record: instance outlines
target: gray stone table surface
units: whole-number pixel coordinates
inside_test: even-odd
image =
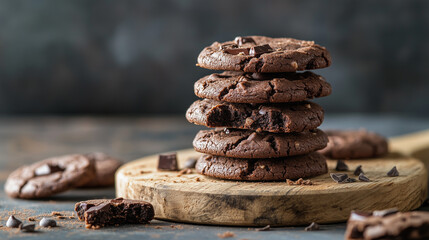
[[[164,116],[162,117],[0,117],[0,182],[2,190],[5,180],[10,172],[23,164],[27,164],[52,156],[71,153],[84,153],[94,151],[102,151],[122,159],[127,162],[147,155],[187,148],[191,148],[191,142],[195,134],[201,127],[187,123],[183,116]],[[289,227],[273,228],[269,231],[259,232],[252,228],[242,227],[230,227],[195,225],[176,223],[154,220],[150,225],[131,225],[105,228],[97,230],[88,230],[84,228],[84,224],[78,221],[73,214],[74,203],[81,200],[96,198],[114,198],[114,187],[103,189],[79,189],[66,192],[48,199],[38,200],[18,200],[8,198],[1,189],[0,194],[0,239],[188,239],[219,239],[218,235],[228,231],[233,232],[236,236],[229,239],[330,239],[343,239],[345,223],[337,224],[321,225],[322,231],[305,232],[303,227]],[[334,128],[359,128],[364,127],[390,137],[422,130],[429,129],[429,119],[396,115],[361,115],[357,114],[339,115],[327,115],[321,129]],[[3,227],[10,214],[14,214],[27,223],[32,222],[27,219],[33,217],[40,220],[42,216],[49,216],[54,210],[62,213],[63,219],[57,219],[59,227],[51,229],[41,229],[36,233],[23,233]],[[429,210],[427,205],[420,208],[424,210]]]

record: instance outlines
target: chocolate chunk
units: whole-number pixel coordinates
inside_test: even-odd
[[[197,162],[197,158],[191,158],[187,160],[184,165],[184,169],[190,169],[195,168],[196,162]]]
[[[35,232],[35,224],[31,224],[23,225],[25,224],[20,224],[19,229],[23,232]]]
[[[348,175],[347,174],[339,173],[331,173],[330,175],[333,180],[338,183],[343,182],[347,179],[348,179]]]
[[[177,153],[168,153],[166,154],[161,154],[159,155],[158,168],[160,170],[177,171],[178,169],[177,157]]]
[[[338,171],[348,171],[349,169],[349,168],[345,163],[344,161],[340,160],[338,160],[337,163],[335,170]]]
[[[242,53],[245,55],[249,55],[250,49],[248,48],[227,48],[223,50],[225,52],[230,54],[235,55]]]
[[[254,229],[257,231],[266,231],[270,230],[270,225],[266,225],[265,227],[259,228]]]
[[[398,212],[398,209],[396,208],[390,208],[392,209],[379,210],[373,211],[372,215],[375,216],[384,217],[389,215],[394,214]]]
[[[360,166],[357,166],[354,172],[355,177],[356,176],[358,176],[362,173],[363,175],[364,173],[362,169],[362,165],[358,165]]]
[[[395,177],[399,176],[399,173],[395,165],[387,174],[387,176],[391,177]]]
[[[56,221],[54,219],[48,218],[43,217],[39,223],[39,226],[44,227],[56,227],[57,225]]]
[[[153,206],[149,203],[144,201],[119,198],[110,200],[108,199],[102,199],[90,200],[76,203],[75,210],[77,212],[79,220],[83,221],[84,219],[87,228],[97,228],[109,225],[114,225],[130,223],[147,223],[154,218],[154,211]]]
[[[46,175],[57,172],[64,171],[64,169],[59,167],[59,166],[49,164],[45,164],[41,166],[37,168],[36,168],[34,172],[36,176],[41,176]]]
[[[358,177],[359,180],[365,182],[370,182],[371,180],[366,176],[362,173],[360,173]]]
[[[353,178],[348,178],[343,182],[346,183],[350,183],[358,181],[357,180]]]
[[[19,220],[12,215],[11,215],[7,221],[6,223],[6,227],[13,228],[18,228],[22,223],[23,222]]]
[[[267,44],[263,44],[265,45],[262,45],[251,47],[248,53],[248,55],[253,56],[259,56],[264,53],[272,52],[274,50]]]
[[[238,46],[242,46],[240,45],[247,43],[252,43],[256,44],[253,38],[249,37],[236,37],[234,41]]]
[[[315,231],[320,230],[320,226],[316,223],[314,222],[313,221],[310,225],[305,228],[305,231]]]

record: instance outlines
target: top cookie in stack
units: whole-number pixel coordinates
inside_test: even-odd
[[[325,147],[328,141],[326,134],[316,128],[323,122],[323,109],[318,105],[307,100],[327,96],[331,93],[331,87],[324,78],[311,72],[295,72],[328,67],[331,63],[330,56],[326,49],[310,41],[305,41],[288,38],[273,38],[258,36],[238,37],[233,41],[221,43],[216,42],[202,51],[198,58],[198,65],[204,68],[227,71],[209,75],[198,80],[194,85],[195,95],[205,99],[196,101],[191,105],[186,114],[188,121],[216,129],[203,130],[198,133],[193,143],[195,149],[205,154],[197,161],[196,170],[203,175],[226,179],[257,181],[269,181],[302,178],[316,176],[327,172],[326,159],[316,151]]]

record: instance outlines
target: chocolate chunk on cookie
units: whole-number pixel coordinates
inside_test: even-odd
[[[198,55],[198,65],[204,68],[216,70],[240,71],[247,72],[291,72],[315,69],[324,68],[330,66],[331,62],[331,58],[326,48],[316,44],[312,41],[306,41],[289,38],[273,38],[261,36],[250,36],[246,37],[237,37],[235,41],[229,41],[222,43],[216,42],[206,48]],[[243,41],[238,39],[248,39]]]
[[[282,158],[260,159],[249,159],[231,158],[219,156],[206,155],[202,155],[197,162],[196,167],[196,171],[201,174],[212,177],[231,180],[258,181],[284,181],[287,179],[294,179],[312,177],[327,173],[327,165],[324,156],[316,152],[314,152],[309,154]]]
[[[216,129],[212,130],[201,130],[196,136],[193,142],[194,149],[199,152],[213,155],[240,158],[274,158],[298,155],[306,154],[324,148],[328,141],[326,134],[319,129],[298,133],[280,133],[276,134],[267,132],[256,132],[248,130],[230,129]]]
[[[331,94],[331,85],[322,77],[316,74],[310,72],[298,73],[286,73],[270,74],[234,72],[230,72],[216,73],[202,78],[194,84],[194,92],[198,97],[234,103],[272,103],[295,102],[302,101],[327,96]]]
[[[399,212],[382,216],[376,216],[376,214],[366,213],[352,212],[348,221],[345,235],[345,239],[349,240],[360,239],[370,240],[383,239],[429,239],[429,212],[405,212],[403,213]]]
[[[318,151],[326,156],[326,157],[336,159],[351,159],[368,158],[379,157],[387,154],[388,150],[387,139],[375,133],[364,130],[328,130],[324,132],[328,135],[329,141],[327,147]]]
[[[323,122],[324,112],[320,106],[314,103],[305,101],[296,103],[272,104],[266,104],[262,105],[254,104],[232,103],[221,102],[214,100],[205,99],[195,101],[187,111],[186,116],[187,120],[192,123],[209,127],[221,127],[245,129],[258,131],[279,132],[300,132],[317,128]]]
[[[79,187],[106,187],[114,185],[115,175],[116,170],[121,166],[122,162],[117,159],[100,152],[95,152],[93,153],[85,154],[85,156],[93,160],[95,164],[96,174],[95,178],[84,185]]]
[[[144,201],[119,198],[115,199],[98,199],[79,202],[75,204],[75,210],[77,213],[79,220],[85,221],[86,228],[97,228],[109,225],[113,225],[131,223],[129,224],[143,223],[147,223],[153,219],[154,215],[154,209],[152,204]]]
[[[95,165],[92,160],[83,155],[74,154],[51,158],[26,166],[19,168],[10,174],[5,185],[5,191],[10,197],[17,198],[25,198],[27,199],[48,197],[57,193],[63,192],[72,188],[83,185],[95,178]]]

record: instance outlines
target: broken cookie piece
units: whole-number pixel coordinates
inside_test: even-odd
[[[75,210],[77,213],[79,220],[85,221],[86,228],[94,228],[94,229],[110,225],[115,225],[131,223],[131,224],[142,223],[147,223],[153,219],[154,215],[154,209],[151,203],[139,200],[132,200],[120,198],[114,199],[98,199],[79,202],[75,204]]]
[[[397,212],[395,213],[388,209],[389,214],[377,214],[381,211],[375,211],[371,213],[352,212],[348,221],[345,236],[345,240],[352,240],[363,239],[367,240],[384,239],[429,239],[429,212],[403,212],[405,213]]]

